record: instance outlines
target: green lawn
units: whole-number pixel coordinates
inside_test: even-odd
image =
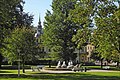
[[[120,80],[120,71],[118,72],[108,72],[110,73],[106,72],[80,72],[66,73],[53,74],[49,73],[37,72],[26,71],[26,72],[25,74],[21,74],[21,76],[19,77],[17,77],[17,70],[0,70],[0,80]]]
[[[83,66],[86,67],[88,69],[101,69],[101,66]],[[110,66],[110,69],[108,70],[119,71],[120,71],[120,68],[116,68],[115,66]]]

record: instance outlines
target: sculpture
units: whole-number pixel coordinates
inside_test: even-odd
[[[68,63],[68,64],[67,68],[70,69],[68,68],[73,68],[74,66],[73,67],[73,62],[71,61],[69,62]]]
[[[61,67],[64,68],[66,68],[67,67],[65,63],[65,61],[63,61],[63,63]]]
[[[61,62],[59,60],[58,63],[56,67],[57,68],[61,68]]]

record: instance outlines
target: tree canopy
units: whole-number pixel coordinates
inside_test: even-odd
[[[98,6],[98,15],[95,17],[95,21],[97,28],[96,32],[95,30],[94,38],[96,39],[95,41],[97,42],[96,49],[101,55],[101,57],[107,59],[115,61],[119,61],[120,49],[120,25],[119,27],[120,21],[120,15],[117,13],[120,12],[120,1],[119,0],[114,2],[114,0],[110,1],[101,1],[99,5]],[[119,5],[117,5],[118,3]]]
[[[68,14],[70,14],[70,10],[74,9],[74,5],[76,0],[53,0],[52,4],[52,8],[53,12],[47,11],[45,18],[44,27],[44,35],[43,33],[44,40],[44,44],[50,48],[51,49],[52,57],[53,57],[60,60],[65,60],[67,61],[71,59],[75,59],[74,50],[74,44],[71,39],[72,39],[72,35],[76,33],[75,30],[75,24],[68,19],[70,15]]]
[[[6,49],[5,48],[7,49],[8,45],[8,42],[5,41],[6,37],[7,39],[10,38],[9,36],[16,27],[27,27],[31,28],[33,26],[31,25],[33,20],[33,15],[31,15],[23,11],[23,7],[25,3],[23,0],[0,0],[0,50],[4,49],[2,48]],[[11,57],[12,56],[6,55],[7,56]],[[1,54],[2,54],[1,50],[0,53]],[[2,59],[1,55],[0,58]],[[1,59],[0,61],[2,61]]]
[[[53,54],[57,57],[65,59],[70,59],[73,58],[72,55],[73,51],[74,53],[75,43],[79,49],[82,45],[84,43],[88,42],[89,39],[93,45],[94,44],[95,47],[97,52],[102,57],[100,58],[110,59],[114,58],[111,56],[114,56],[118,62],[118,56],[120,52],[120,38],[119,40],[120,34],[120,26],[119,28],[120,20],[119,21],[120,17],[119,13],[120,11],[119,5],[120,7],[120,1],[118,0],[90,0],[92,1],[86,0],[53,0],[52,7],[53,12],[47,11],[45,19],[44,27],[45,25],[44,32],[44,44],[45,44],[54,52],[51,52],[56,54]],[[93,33],[93,35],[90,34]],[[69,54],[69,58],[68,57]]]
[[[25,27],[21,28],[15,28],[9,36],[10,37],[8,37],[4,39],[7,44],[5,49],[4,47],[2,50],[3,54],[8,60],[8,61],[12,63],[14,61],[18,61],[19,57],[22,62],[22,64],[25,64],[25,61],[31,61],[32,59],[36,59],[33,57],[36,57],[38,53],[36,51],[38,50],[36,50],[37,48],[35,43],[34,32],[32,29],[29,29]]]

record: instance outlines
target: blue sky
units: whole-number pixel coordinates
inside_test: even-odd
[[[40,14],[42,24],[43,26],[43,23],[46,11],[49,10],[51,11],[51,6],[50,5],[52,4],[52,0],[23,0],[25,1],[24,10],[25,12],[29,12],[29,13],[34,15],[34,18],[33,25],[36,26],[38,25],[39,17]]]

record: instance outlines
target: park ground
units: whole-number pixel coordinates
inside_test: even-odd
[[[20,77],[18,77],[18,73],[17,69],[12,69],[14,70],[8,69],[1,69],[0,72],[0,80],[120,80],[120,71],[118,70],[113,70],[115,69],[111,70],[103,70],[97,69],[101,66],[96,66],[98,67],[91,67],[89,68],[93,68],[95,69],[91,69],[86,72],[78,72],[68,71],[64,72],[66,71],[60,73],[60,71],[56,71],[58,72],[47,70],[49,71],[45,70],[47,71],[39,71],[41,72],[37,71],[33,72],[29,69],[26,69],[26,73],[22,73],[22,69],[21,72],[19,73],[21,73]]]

